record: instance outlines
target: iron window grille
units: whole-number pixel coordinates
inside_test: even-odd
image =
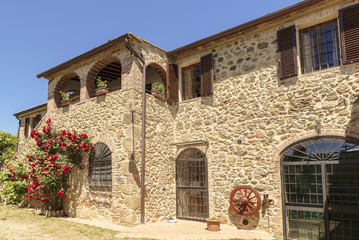
[[[94,187],[98,187],[105,186],[105,187],[112,186],[112,153],[107,145],[101,142],[95,143],[95,148],[90,152],[89,161],[89,178],[90,186]]]
[[[301,69],[302,73],[307,73],[333,67],[340,66],[337,28],[337,24],[336,20],[332,20],[300,31],[300,36],[299,34],[300,42],[301,64]]]

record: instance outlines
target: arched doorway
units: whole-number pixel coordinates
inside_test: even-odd
[[[187,148],[179,154],[176,160],[176,212],[177,218],[196,220],[204,220],[209,217],[208,200],[208,187],[207,164],[207,159],[205,154],[200,150],[196,148]]]
[[[281,159],[282,196],[284,235],[284,239],[359,239],[359,140],[337,137],[317,137],[293,144],[282,152]]]

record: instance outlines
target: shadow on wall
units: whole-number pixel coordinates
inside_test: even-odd
[[[133,152],[130,157],[129,170],[130,173],[132,173],[134,181],[135,181],[137,186],[140,187],[141,187],[141,185],[139,173],[135,160],[135,157]]]
[[[248,216],[241,215],[237,213],[233,210],[231,206],[229,206],[228,211],[228,216],[229,220],[232,224],[238,228],[243,229],[251,230],[256,228],[258,226],[260,218],[260,213],[258,212],[252,215]]]
[[[71,189],[69,198],[66,199],[64,203],[64,209],[68,215],[68,216],[72,217],[76,217],[77,211],[76,206],[78,206],[78,200],[81,194],[84,183],[85,179],[86,180],[84,172],[84,169],[81,169],[77,166],[72,169],[72,172],[69,179],[69,184],[71,185]]]
[[[355,100],[353,103],[351,113],[351,117],[349,122],[346,127],[346,135],[354,134],[358,135],[359,133],[358,128],[359,130],[359,99],[357,96]],[[342,105],[346,105],[349,103],[343,102]]]

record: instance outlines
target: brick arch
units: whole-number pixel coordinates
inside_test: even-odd
[[[166,84],[166,72],[159,64],[155,63],[151,63],[146,67],[150,67],[154,69],[160,76],[164,84]]]
[[[69,72],[71,73],[66,74],[60,78],[60,79],[57,83],[55,87],[54,94],[54,98],[56,105],[58,108],[61,107],[61,96],[59,92],[62,91],[69,80],[75,77],[77,77],[81,80],[78,74],[74,72]],[[80,89],[79,90],[80,92]]]
[[[153,63],[148,64],[147,67],[147,68],[150,67],[154,69],[159,75],[160,76],[162,81],[164,85],[164,89],[166,90],[167,89],[166,82],[166,72],[164,68],[157,63],[151,62]]]
[[[98,73],[106,66],[111,63],[116,62],[120,63],[121,67],[121,73],[123,67],[121,61],[118,57],[112,56],[108,56],[98,61],[91,67],[91,68],[88,73],[86,79],[86,85],[88,98],[94,97],[95,95],[95,91],[96,87],[95,83]]]

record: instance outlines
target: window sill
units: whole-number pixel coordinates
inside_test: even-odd
[[[180,103],[186,103],[198,101],[201,101],[202,97],[197,97],[195,98],[188,99],[184,100],[181,100]]]
[[[298,74],[299,79],[301,77],[309,77],[313,75],[321,74],[334,71],[339,70],[340,70],[340,68],[344,65],[340,65],[338,66],[329,68],[315,71],[308,73],[301,73],[299,76]]]

